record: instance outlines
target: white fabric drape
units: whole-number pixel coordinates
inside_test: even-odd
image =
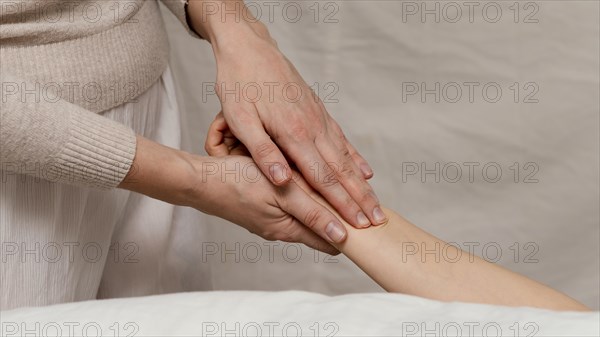
[[[56,183],[5,170],[0,185],[0,234],[2,242],[1,289],[0,310],[24,306],[34,306],[90,299],[154,294],[168,292],[210,289],[209,273],[199,259],[193,242],[202,235],[201,220],[202,214],[192,209],[176,206],[135,193],[118,189],[103,191]],[[181,120],[175,96],[171,72],[168,68],[159,81],[133,101],[102,113],[106,117],[132,127],[136,133],[173,148],[181,148]],[[195,230],[184,230],[189,225]]]

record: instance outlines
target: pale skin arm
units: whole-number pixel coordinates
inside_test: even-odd
[[[586,306],[549,287],[463,251],[459,254],[459,248],[452,246],[417,227],[393,211],[383,208],[390,220],[385,225],[363,229],[356,229],[346,224],[348,235],[346,241],[335,246],[355,263],[382,287],[389,292],[399,292],[444,301],[457,301],[512,306],[525,306],[556,310],[589,310]],[[437,262],[434,255],[421,256],[422,245],[431,250],[436,249],[440,257]],[[415,246],[419,249],[418,253],[414,253]]]
[[[388,209],[384,209],[389,221],[383,225],[357,229],[342,220],[347,233],[345,241],[331,244],[348,257],[375,281],[387,291],[403,293],[443,301],[456,301],[511,306],[525,306],[556,310],[584,311],[589,309],[573,299],[549,287],[470,254],[437,238],[409,222],[398,214]],[[245,148],[235,138],[229,130],[223,117],[219,114],[211,126],[205,147],[208,153],[215,156],[247,155]],[[315,200],[332,210],[332,207],[307,184],[300,176],[296,175],[295,182]],[[422,248],[438,251],[439,260],[432,254],[422,256],[420,253]]]

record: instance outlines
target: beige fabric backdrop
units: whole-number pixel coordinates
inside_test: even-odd
[[[338,120],[351,140],[372,165],[376,174],[372,182],[383,203],[440,237],[523,274],[553,286],[597,309],[599,305],[599,63],[599,3],[595,1],[558,1],[518,2],[476,2],[471,14],[467,2],[355,1],[295,1],[274,2],[272,16],[265,2],[252,2],[252,10],[268,23],[277,42],[309,83],[315,83],[331,114]],[[333,294],[382,290],[344,257],[329,258],[292,244],[268,244],[234,225],[205,216],[205,222],[198,227],[208,227],[211,235],[199,244],[204,262],[211,265],[214,289],[300,289]],[[188,145],[201,154],[206,129],[219,107],[217,97],[204,88],[215,80],[214,62],[209,44],[191,39],[171,15],[164,13],[172,45],[172,64],[181,108],[185,110]],[[422,89],[434,91],[439,82],[439,103],[433,93],[421,97]],[[434,14],[421,15],[423,9],[434,9],[439,6],[439,23]],[[463,15],[457,19],[458,7]]]

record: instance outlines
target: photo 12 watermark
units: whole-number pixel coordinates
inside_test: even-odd
[[[60,242],[51,241],[45,242],[18,242],[4,241],[0,243],[0,260],[2,264],[11,263],[20,263],[24,264],[33,263],[46,263],[50,264],[61,263],[74,263],[78,261],[91,264],[108,262],[130,264],[139,262],[139,254],[140,248],[138,244],[134,242],[122,242],[116,241],[109,244],[91,241],[85,242],[70,242],[66,241]]]
[[[453,81],[419,82],[411,81],[409,82],[402,82],[402,103],[472,103],[494,103],[505,102],[533,104],[539,103],[539,99],[540,85],[536,82],[531,81],[523,82],[502,83],[494,81],[483,82],[479,81],[465,81],[461,82]]]
[[[503,22],[530,24],[536,24],[540,22],[540,5],[538,2],[526,1],[401,1],[401,13],[402,23],[449,23],[453,24],[460,23],[482,23],[493,24]]]
[[[239,1],[203,1],[201,5],[201,18],[202,22],[207,22],[216,20],[220,22],[234,22],[238,23],[243,21],[252,22],[260,21],[266,23],[287,23],[312,22],[310,23],[336,24],[340,22],[340,4],[335,1],[272,1],[246,1],[243,3]]]
[[[135,24],[139,22],[134,16],[144,5],[144,1],[120,1],[108,0],[86,1],[46,1],[12,0],[0,2],[0,18],[14,20],[31,23],[64,24],[85,22],[86,23],[111,22],[115,24]],[[0,23],[8,23],[0,21]]]
[[[26,184],[29,182],[44,184],[63,183],[85,183],[86,185],[102,187],[99,182],[104,179],[108,179],[116,181],[123,178],[124,172],[128,172],[132,175],[138,172],[138,166],[134,164],[123,163],[119,163],[112,166],[104,166],[89,164],[76,164],[67,162],[63,160],[51,160],[46,161],[24,162],[2,162],[0,166],[0,183],[5,184],[11,183]]]
[[[298,243],[293,243],[273,241],[266,241],[226,242],[209,241],[200,243],[201,257],[201,263],[267,263],[271,264],[282,263],[290,263],[294,264],[305,263],[315,263],[332,264],[340,262],[338,258]]]
[[[540,168],[538,163],[530,161],[522,163],[516,162],[505,164],[493,161],[482,162],[480,161],[474,161],[456,162],[453,161],[449,162],[402,162],[400,166],[400,172],[402,183],[417,182],[424,183],[478,183],[483,182],[492,184],[502,182],[521,183],[532,184],[539,183],[538,175]]]
[[[537,255],[540,250],[539,244],[533,241],[523,242],[515,242],[508,244],[502,244],[494,241],[482,242],[474,241],[441,243],[439,242],[424,242],[404,241],[400,243],[401,249],[401,263],[406,263],[416,261],[423,263],[456,263],[461,262],[476,263],[476,255],[491,263],[498,263],[503,262],[517,264],[521,263],[530,264],[540,263]]]
[[[338,94],[340,90],[339,83],[330,81],[322,83],[317,82],[310,84],[294,82],[285,82],[265,81],[263,82],[236,82],[232,83],[222,82],[218,83],[214,82],[202,82],[202,102],[207,103],[211,97],[218,97],[223,103],[228,102],[241,103],[239,102],[254,103],[260,102],[265,103],[273,103],[277,101],[283,101],[287,103],[296,103],[307,97],[317,103],[321,101],[324,103],[339,103]]]
[[[126,337],[136,337],[140,330],[139,324],[132,322],[113,322],[81,321],[77,322],[69,321],[47,321],[19,322],[3,321],[0,323],[1,329],[1,336],[6,337],[26,337],[30,336],[43,337],[57,336],[64,337],[82,337],[103,336]]]
[[[401,324],[401,330],[398,334],[405,337],[451,337],[476,337],[474,336],[487,337],[509,336],[516,337],[532,337],[536,336],[540,329],[539,325],[535,322],[527,321],[503,322],[489,321],[423,321],[419,322],[413,321],[403,321]]]
[[[87,82],[72,81],[64,82],[20,82],[4,81],[1,84],[0,97],[1,103],[6,103],[10,100],[22,103],[56,103],[62,100],[73,102],[81,102],[89,104],[94,104],[100,102],[114,103],[127,102],[135,103],[141,91],[140,86],[135,82],[130,81],[126,82],[115,81],[108,83],[102,83],[93,81]]]
[[[281,336],[285,337],[300,336],[331,337],[336,336],[339,332],[340,328],[338,324],[334,322],[306,322],[284,321],[281,322],[267,321],[260,322],[256,321],[223,321],[219,322],[215,321],[207,321],[201,323],[201,336],[224,337],[231,336],[246,337],[255,336],[270,337]]]
[[[239,182],[254,183],[267,179],[261,172],[258,166],[253,162],[247,162],[243,163],[237,162],[218,160],[207,160],[202,162],[201,167],[201,180],[203,184],[214,178],[222,183],[229,182],[241,183]],[[351,172],[344,171],[344,167],[334,162],[327,162],[323,163],[317,162],[305,162],[303,166],[307,167],[307,173],[303,177],[310,177],[313,181],[329,185],[338,183],[338,177],[342,176]],[[292,170],[292,179],[301,179],[300,174],[296,169]],[[267,162],[264,164],[271,168],[274,165],[282,165],[279,163]],[[291,169],[287,165],[286,168]]]

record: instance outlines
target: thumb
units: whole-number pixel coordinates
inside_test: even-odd
[[[305,226],[320,237],[333,245],[339,244],[345,240],[347,236],[347,231],[344,226],[336,216],[326,207],[313,198],[297,184],[295,180],[284,188],[287,190],[286,196],[278,201],[281,209],[294,217]]]

